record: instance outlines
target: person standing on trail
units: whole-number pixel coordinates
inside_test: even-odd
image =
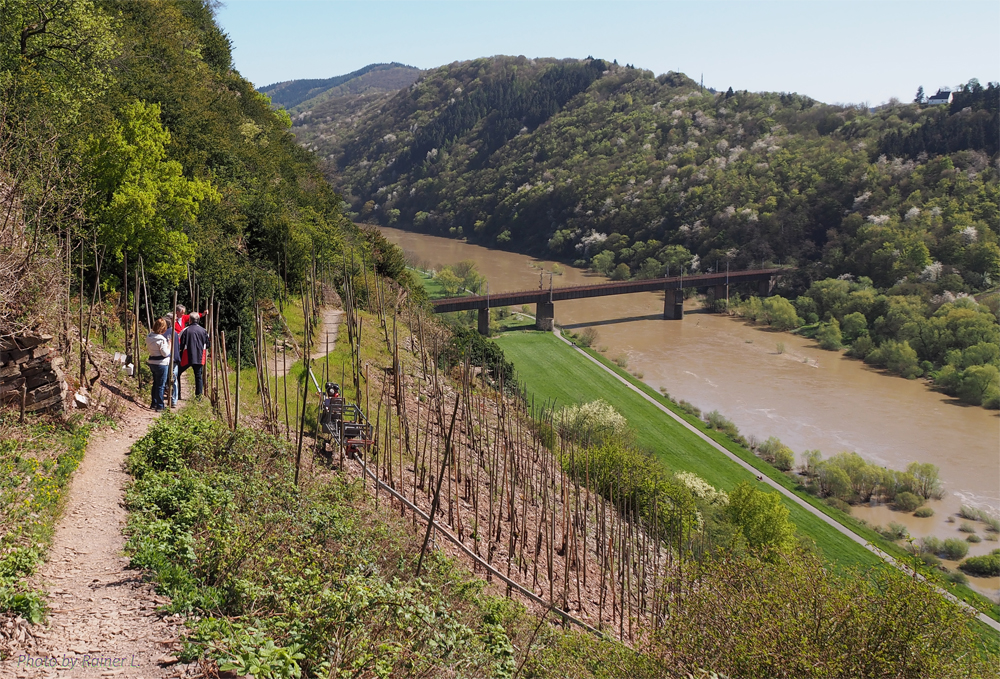
[[[168,323],[168,328],[164,335],[168,340],[174,352],[172,383],[172,392],[170,402],[171,407],[176,406],[180,398],[180,382],[179,378],[180,364],[180,342],[178,341],[183,332],[177,330],[175,325],[173,313],[168,313],[165,317]],[[168,384],[172,381],[168,379]]]
[[[174,328],[179,333],[183,331],[185,327],[189,325],[191,314],[188,314],[185,306],[180,304],[176,306],[174,314]],[[198,314],[202,317],[207,316],[208,312],[207,310]]]
[[[148,362],[153,378],[152,383],[151,408],[158,412],[164,410],[164,396],[167,375],[169,368],[171,346],[169,340],[162,334],[167,330],[168,322],[163,318],[158,318],[154,323],[151,331],[146,337],[146,347],[149,354]]]
[[[207,331],[200,324],[202,315],[198,313],[191,313],[189,319],[191,323],[180,335],[180,353],[181,373],[189,367],[193,370],[195,381],[195,397],[201,397],[204,390],[203,369],[206,362],[207,348],[210,341]]]

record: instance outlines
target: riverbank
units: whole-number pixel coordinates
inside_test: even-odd
[[[637,443],[650,451],[671,470],[694,472],[714,485],[727,490],[744,480],[754,480],[757,472],[807,503],[812,510],[787,497],[782,497],[799,531],[814,541],[819,552],[830,561],[841,566],[870,566],[880,562],[879,557],[865,548],[864,542],[871,543],[895,558],[908,561],[913,559],[903,549],[816,498],[795,489],[796,482],[718,432],[709,429],[697,418],[684,412],[667,399],[596,352],[585,352],[608,370],[589,361],[550,333],[520,331],[503,334],[496,340],[518,370],[522,380],[536,399],[551,399],[562,405],[587,402],[601,397],[610,402],[627,417],[636,431]],[[997,617],[996,609],[969,588],[951,586],[954,595]],[[741,467],[680,422],[665,415],[658,406],[668,409],[693,428],[748,464],[754,471]],[[853,539],[815,514],[814,509],[841,526],[848,526],[857,537]],[[622,384],[619,377],[633,387]]]

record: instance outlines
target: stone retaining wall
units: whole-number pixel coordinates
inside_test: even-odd
[[[25,335],[0,340],[0,402],[9,405],[20,406],[22,384],[26,389],[25,410],[29,412],[58,412],[63,410],[68,387],[63,374],[64,359],[46,345],[54,338],[47,335]]]

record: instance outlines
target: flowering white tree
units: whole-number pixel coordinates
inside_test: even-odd
[[[595,441],[621,437],[627,434],[629,428],[628,421],[611,404],[601,399],[580,405],[574,405],[563,408],[557,419],[560,427],[560,432],[564,437],[579,440],[588,440]]]

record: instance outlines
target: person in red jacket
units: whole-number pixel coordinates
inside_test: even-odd
[[[191,316],[193,314],[188,314],[185,306],[180,304],[176,306],[174,316],[174,326],[177,333],[182,331],[189,325]],[[209,311],[200,312],[199,316],[203,317],[207,315]]]
[[[210,343],[208,332],[201,326],[201,314],[193,313],[188,317],[191,323],[180,336],[181,362],[180,373],[190,367],[193,371],[195,380],[195,397],[201,397],[204,389],[203,371],[207,356],[207,349]]]

